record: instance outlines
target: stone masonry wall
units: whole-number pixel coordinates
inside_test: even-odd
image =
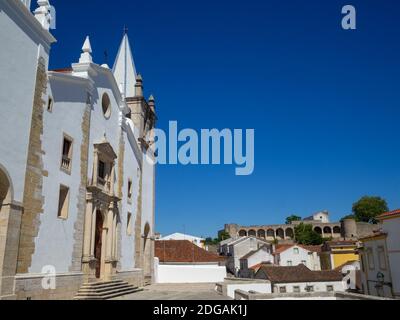
[[[43,176],[49,176],[43,167],[43,155],[45,154],[42,148],[43,120],[43,114],[45,102],[43,98],[46,92],[47,84],[47,80],[46,67],[44,59],[40,58],[38,63],[34,96],[28,155],[23,201],[24,213],[22,217],[19,249],[17,269],[17,273],[28,273],[32,260],[32,256],[35,250],[35,239],[38,235],[40,223],[40,215],[43,211],[44,197],[42,193],[43,185]]]

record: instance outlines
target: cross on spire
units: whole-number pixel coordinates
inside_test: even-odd
[[[125,36],[127,34],[129,30],[126,25],[125,24],[123,31]]]

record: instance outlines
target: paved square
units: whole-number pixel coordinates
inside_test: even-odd
[[[228,297],[222,296],[218,294],[215,290],[215,283],[211,284],[155,284],[144,288],[144,291],[121,297],[114,299],[117,300],[232,300]]]

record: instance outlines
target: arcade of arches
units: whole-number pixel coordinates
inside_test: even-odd
[[[243,227],[239,228],[238,234],[240,237],[247,236],[251,236],[269,240],[294,240],[294,226],[282,225],[283,226],[278,226],[263,228],[251,227],[253,228],[245,228]],[[341,226],[333,224],[329,224],[328,226],[318,225],[314,226],[314,231],[326,238],[332,237],[333,238],[340,238],[341,234]]]

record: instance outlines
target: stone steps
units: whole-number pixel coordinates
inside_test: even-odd
[[[83,284],[74,299],[77,300],[105,300],[137,292],[142,291],[142,289],[131,285],[127,282],[120,280],[115,280],[113,281],[103,282],[89,283]]]

